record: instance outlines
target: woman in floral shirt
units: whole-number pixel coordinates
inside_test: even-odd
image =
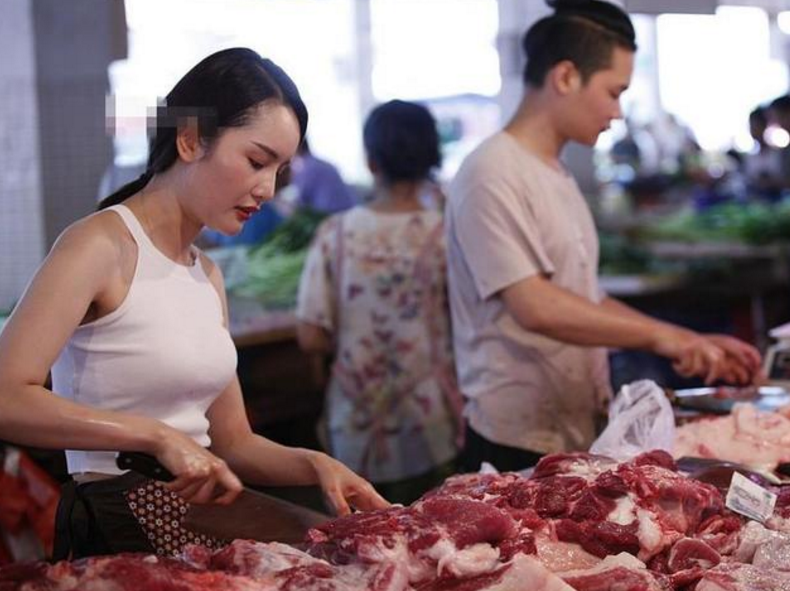
[[[431,170],[440,164],[439,142],[434,119],[425,107],[401,101],[392,101],[373,109],[364,126],[364,144],[375,185],[373,201],[326,220],[317,233],[302,275],[298,298],[299,342],[306,351],[334,354],[334,363],[327,394],[326,417],[330,453],[371,480],[384,495],[397,502],[409,502],[451,473],[460,433],[458,426],[461,400],[455,384],[446,293],[446,265],[441,212],[423,207],[420,198],[429,182]]]

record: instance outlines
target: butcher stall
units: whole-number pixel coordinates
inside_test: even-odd
[[[131,554],[91,558],[72,562],[13,564],[0,568],[0,591],[152,590],[381,591],[549,591],[790,590],[790,478],[783,474],[790,456],[790,412],[783,406],[772,407],[764,398],[787,396],[779,391],[725,390],[702,393],[675,392],[668,396],[652,382],[642,381],[623,388],[613,404],[610,424],[589,452],[546,455],[533,470],[523,473],[498,473],[487,465],[478,473],[453,476],[412,504],[333,519],[316,517],[302,538],[290,544],[270,540],[265,527],[248,529],[246,539],[230,539],[218,550],[193,544],[178,556]],[[723,400],[721,414],[702,413],[676,428],[674,414],[686,404],[683,398]]]

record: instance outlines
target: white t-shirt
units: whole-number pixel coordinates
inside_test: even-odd
[[[467,399],[465,413],[473,429],[493,442],[545,453],[586,449],[594,438],[594,411],[599,399],[611,396],[605,349],[569,345],[523,329],[507,310],[499,294],[506,287],[540,273],[562,288],[598,303],[603,296],[597,282],[598,240],[591,213],[573,177],[548,165],[519,145],[510,135],[501,131],[484,142],[466,159],[450,187],[446,216],[450,297],[456,366],[461,391]]]

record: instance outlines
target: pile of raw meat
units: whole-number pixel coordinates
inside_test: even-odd
[[[750,403],[737,403],[730,414],[722,417],[706,418],[677,427],[674,451],[675,457],[689,456],[694,457],[713,458],[746,464],[758,468],[770,471],[776,468],[777,464],[790,461],[790,406],[783,407],[772,412],[762,411]]]
[[[478,474],[453,477],[409,507],[398,507],[337,519],[310,531],[302,547],[237,540],[218,552],[192,546],[177,560],[131,554],[48,565],[13,565],[0,571],[0,591],[129,591],[136,590],[177,591],[205,590],[246,591],[357,591],[366,589],[380,591],[561,591],[641,591],[681,589],[703,591],[790,590],[790,532],[790,494],[780,494],[776,515],[764,526],[726,510],[719,490],[679,474],[670,455],[653,451],[621,464],[607,458],[588,454],[551,455],[542,460],[529,479],[514,474],[488,475]]]

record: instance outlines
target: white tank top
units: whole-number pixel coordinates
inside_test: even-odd
[[[120,306],[110,314],[77,328],[52,368],[53,391],[63,397],[87,406],[155,418],[192,437],[202,447],[210,444],[206,411],[233,378],[236,366],[236,351],[228,331],[224,326],[221,299],[205,274],[199,260],[191,267],[178,264],[169,259],[155,247],[132,212],[122,204],[108,208],[122,218],[138,246],[137,264],[128,294]],[[69,473],[92,472],[121,474],[115,463],[115,451],[80,451],[66,450]]]

